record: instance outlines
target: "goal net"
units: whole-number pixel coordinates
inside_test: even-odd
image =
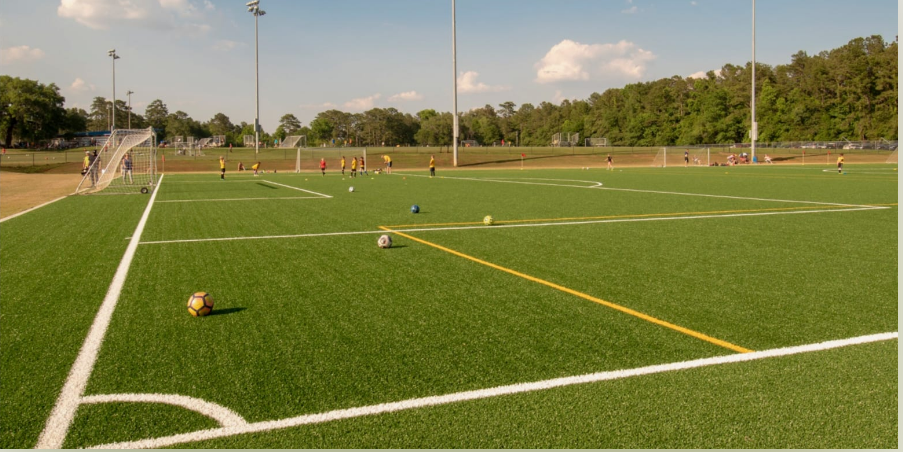
[[[593,137],[585,139],[585,147],[604,147],[608,146],[607,138],[603,137]]]
[[[76,194],[100,193],[105,194],[129,194],[146,193],[153,190],[157,183],[156,162],[156,136],[151,127],[147,129],[116,129],[96,155],[91,157],[92,162],[75,190]]]
[[[654,167],[667,167],[667,148],[661,148],[658,152],[654,158],[652,165]]]
[[[709,148],[688,148],[690,149],[685,149],[688,153],[688,157],[689,161],[687,162],[688,166],[709,166],[710,154]]]
[[[285,148],[306,147],[306,136],[302,135],[295,135],[293,136],[286,136],[284,140],[280,144],[280,148]]]
[[[895,149],[891,155],[890,153],[890,155],[886,161],[886,163],[898,164],[898,150]]]
[[[579,133],[557,133],[552,136],[551,146],[556,147],[565,147],[576,146],[579,142]]]
[[[255,147],[255,136],[253,135],[243,135],[243,147]]]

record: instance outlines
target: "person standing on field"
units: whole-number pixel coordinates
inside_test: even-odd
[[[842,153],[838,156],[837,164],[838,174],[842,173],[843,169],[844,159],[844,154]]]
[[[368,174],[366,170],[365,161],[365,157],[363,156],[361,156],[360,161],[360,174],[363,176]]]
[[[320,168],[323,176],[325,176],[326,167],[327,167],[326,163],[325,158],[321,158],[320,164]]]
[[[688,150],[686,149],[685,148],[684,159],[685,163],[685,167],[687,167],[688,166],[689,158]]]
[[[340,163],[341,169],[341,173],[344,177],[346,165],[346,161],[345,156],[342,156]]]
[[[221,175],[221,179],[224,180],[225,170],[225,160],[223,156],[220,156],[219,159],[220,169]]]
[[[354,157],[351,164],[351,176],[352,178],[356,177],[357,165],[357,157]]]
[[[123,183],[125,183],[126,177],[128,175],[129,184],[133,184],[132,169],[132,161],[129,154],[127,152],[123,157],[121,170]]]
[[[607,170],[613,170],[613,163],[612,156],[609,154],[608,153],[607,160]]]
[[[434,177],[435,175],[435,160],[434,155],[431,155],[430,161],[429,163],[430,177]]]

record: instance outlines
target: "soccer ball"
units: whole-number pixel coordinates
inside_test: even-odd
[[[350,186],[348,190],[350,192],[354,192],[354,187],[352,186]]]
[[[411,210],[411,212],[415,214],[418,213],[419,213],[420,209],[418,205],[414,204],[416,205],[412,205]]]
[[[388,235],[381,235],[378,240],[378,247],[383,249],[390,248],[392,245],[392,240],[390,236]]]
[[[486,225],[490,225],[494,224],[494,218],[490,215],[488,215],[484,217],[483,222]]]
[[[194,317],[205,316],[211,313],[213,309],[214,303],[212,296],[206,292],[195,292],[189,299],[187,304],[188,312]]]

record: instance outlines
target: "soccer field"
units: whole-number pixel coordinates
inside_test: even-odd
[[[0,352],[2,448],[60,447],[147,448],[897,448],[898,176],[895,165],[851,165],[843,175],[824,166],[736,167],[441,171],[435,179],[413,170],[352,178],[331,173],[219,174],[168,174],[151,195],[70,197],[7,221],[0,226],[3,299]],[[213,314],[199,319],[188,314],[185,303],[194,291],[208,291],[215,301]],[[394,239],[392,248],[378,249],[377,238],[386,233]]]

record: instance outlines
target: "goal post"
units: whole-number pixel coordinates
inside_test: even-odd
[[[898,162],[898,151],[896,148],[890,155],[886,161],[886,163],[893,164],[897,164]]]
[[[116,129],[96,155],[90,157],[93,161],[85,173],[75,191],[76,194],[131,194],[146,193],[153,190],[157,183],[156,160],[156,135],[151,127],[147,129]]]
[[[292,136],[286,136],[284,140],[280,144],[280,148],[287,148],[306,147],[306,135],[294,135]]]
[[[653,160],[652,167],[667,167],[667,148],[660,148]]]
[[[584,147],[608,147],[608,141],[606,137],[591,137],[585,139]]]

